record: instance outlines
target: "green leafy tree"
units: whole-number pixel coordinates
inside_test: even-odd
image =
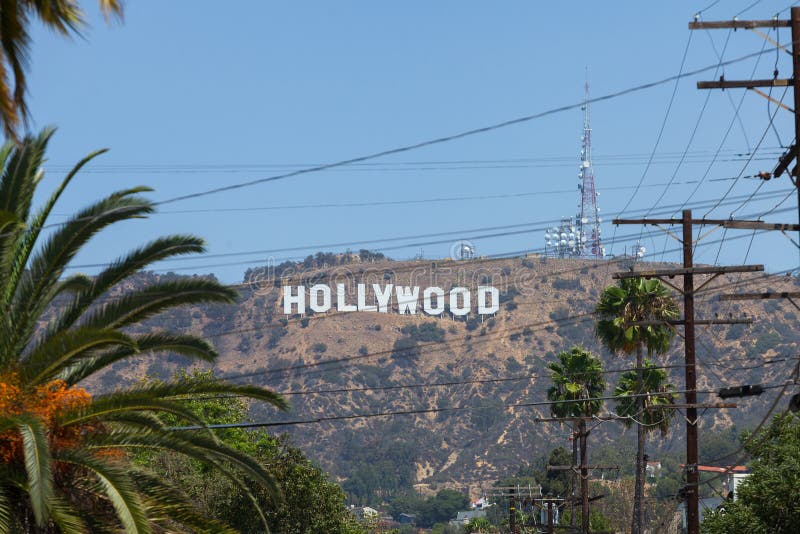
[[[97,153],[91,154],[75,166],[37,212],[33,210],[34,194],[43,176],[42,165],[51,130],[16,145],[6,144],[0,153],[0,319],[0,532],[150,532],[161,528],[210,532],[230,531],[222,524],[203,518],[179,490],[151,472],[132,465],[128,452],[140,448],[175,451],[222,472],[256,503],[251,487],[275,491],[272,476],[253,458],[222,443],[204,431],[171,431],[158,416],[167,412],[202,427],[203,422],[179,401],[190,395],[240,395],[284,407],[284,399],[264,388],[216,382],[148,384],[93,397],[80,385],[113,364],[144,355],[175,354],[212,363],[217,355],[212,345],[195,336],[163,331],[136,335],[131,328],[141,321],[180,305],[234,302],[236,293],[213,280],[202,278],[162,280],[140,289],[121,289],[127,280],[144,267],[161,260],[205,251],[201,239],[183,235],[158,238],[111,262],[94,277],[65,273],[70,263],[92,237],[115,223],[146,217],[155,209],[151,202],[139,195],[147,188],[123,190],[96,201],[44,235],[49,214],[72,179]],[[254,506],[251,511],[266,525],[262,508]]]
[[[0,61],[0,121],[7,137],[11,139],[17,139],[17,130],[22,122],[26,121],[28,114],[26,99],[27,88],[26,67],[29,62],[29,57],[32,40],[29,31],[31,19],[36,18],[46,27],[66,36],[78,34],[85,25],[84,15],[76,0],[51,0],[47,1],[25,0],[9,0],[3,2],[0,11],[0,29],[2,36],[0,43],[2,54]],[[98,0],[99,5],[104,15],[122,17],[122,2],[118,0]],[[9,83],[13,78],[13,87]]]
[[[752,457],[751,474],[738,486],[736,501],[723,503],[723,509],[706,516],[701,524],[701,531],[710,534],[746,534],[789,533],[796,532],[800,523],[800,448],[800,416],[790,413],[775,417],[763,433],[745,441],[745,448]]]
[[[619,280],[619,286],[609,286],[603,290],[596,310],[600,317],[596,329],[596,334],[604,346],[612,353],[635,354],[636,358],[637,380],[634,392],[643,392],[644,376],[643,362],[645,349],[649,355],[665,353],[668,349],[675,332],[667,322],[678,317],[679,313],[677,305],[664,285],[657,279],[632,278]],[[632,534],[641,534],[644,526],[644,508],[643,504],[645,471],[644,451],[645,445],[645,427],[637,423],[637,449],[635,479],[634,506],[632,522]],[[640,396],[634,413],[644,414],[644,398]]]
[[[573,347],[570,351],[557,354],[558,362],[550,362],[547,366],[551,373],[552,386],[548,389],[547,398],[552,401],[551,412],[556,417],[566,418],[570,417],[577,418],[577,426],[580,445],[580,470],[582,501],[582,523],[588,530],[589,520],[588,491],[588,471],[585,467],[588,461],[586,418],[598,415],[602,406],[602,401],[597,399],[604,393],[606,385],[603,376],[603,363],[598,357],[580,347]]]
[[[488,534],[498,532],[497,527],[493,526],[486,517],[476,517],[469,520],[464,527],[464,533],[469,534]]]
[[[445,489],[439,491],[436,495],[425,500],[421,506],[417,523],[418,526],[428,528],[437,523],[445,523],[456,517],[458,511],[466,509],[469,503],[469,498],[463,494],[454,490]]]

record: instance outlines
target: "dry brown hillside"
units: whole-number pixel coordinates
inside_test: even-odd
[[[142,330],[168,328],[204,334],[214,342],[222,355],[216,368],[219,374],[266,385],[289,395],[293,411],[283,415],[254,405],[251,416],[257,421],[301,421],[406,411],[421,413],[355,418],[273,427],[269,431],[288,431],[303,450],[352,488],[385,493],[410,484],[481,484],[516,471],[520,465],[556,444],[568,446],[566,426],[533,421],[550,413],[543,404],[549,380],[545,365],[558,352],[579,343],[603,356],[608,370],[630,367],[630,360],[602,352],[593,335],[593,306],[614,272],[631,266],[627,262],[544,258],[532,256],[524,258],[396,262],[383,260],[301,270],[249,270],[240,301],[236,306],[211,306],[183,309],[144,323]],[[698,331],[699,388],[705,390],[738,383],[775,383],[785,378],[795,362],[770,360],[797,356],[796,310],[787,301],[718,302],[716,286],[727,292],[763,289],[797,290],[795,277],[754,275],[719,277],[698,300],[698,317],[753,317],[754,325],[700,327]],[[369,312],[331,312],[306,315],[283,315],[280,284],[310,286],[316,283],[349,287],[348,297],[354,302],[356,284],[462,287],[495,286],[500,290],[500,310],[493,316],[409,315]],[[112,388],[121,380],[135,380],[147,374],[167,376],[186,363],[177,357],[155,360],[145,355],[133,366],[118,366],[95,385],[99,388]],[[760,397],[741,400],[738,410],[712,410],[703,415],[702,428],[722,428],[736,422],[741,428],[762,415],[774,391]],[[620,437],[622,427],[612,422],[598,427],[595,439],[606,442]],[[659,360],[663,365],[682,362],[682,341],[677,337],[672,352]],[[670,367],[671,381],[681,390],[684,370]],[[683,432],[679,430],[665,441],[675,447]],[[144,275],[134,283],[145,284],[157,275]],[[639,263],[636,270],[662,266]],[[658,437],[652,437],[652,448],[664,442]],[[606,375],[611,384],[619,374]]]

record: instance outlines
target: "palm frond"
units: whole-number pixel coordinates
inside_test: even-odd
[[[112,329],[79,328],[74,330],[62,331],[45,339],[31,350],[19,363],[19,372],[28,386],[35,386],[51,380],[76,361],[94,351],[100,350],[108,347],[121,346],[135,349],[136,345],[133,339],[120,331]]]
[[[205,422],[191,411],[174,400],[160,398],[140,392],[124,391],[96,397],[90,405],[84,406],[65,412],[59,416],[59,423],[64,426],[74,425],[92,421],[102,421],[107,418],[123,417],[119,414],[134,412],[146,412],[171,414],[179,418],[204,427]]]
[[[282,498],[280,490],[271,474],[257,461],[248,455],[240,452],[212,438],[208,438],[196,432],[172,431],[156,431],[129,433],[114,430],[89,437],[85,443],[88,448],[106,449],[111,448],[157,449],[174,451],[214,468],[242,489],[254,505],[261,518],[265,528],[268,528],[266,518],[250,488],[241,478],[232,472],[231,467],[263,487],[274,501],[278,501]]]
[[[157,239],[148,244],[129,253],[125,256],[114,261],[105,269],[92,279],[91,285],[76,295],[72,301],[61,314],[56,324],[51,330],[56,331],[71,327],[90,306],[99,298],[117,284],[155,262],[182,255],[197,253],[201,253],[205,251],[203,240],[193,236],[175,235]]]
[[[16,214],[11,211],[4,210],[0,210],[0,233],[9,233],[16,229],[17,230],[24,228],[24,222],[19,220]]]
[[[81,273],[77,273],[61,280],[55,292],[56,294],[73,293],[78,293],[85,290],[91,286],[93,280],[88,276]]]
[[[29,265],[22,275],[14,296],[14,304],[9,311],[15,326],[9,341],[9,349],[14,353],[22,353],[26,340],[30,338],[35,326],[35,320],[50,303],[55,295],[59,280],[68,264],[85,244],[97,233],[113,223],[146,215],[152,212],[151,202],[134,195],[149,188],[135,188],[113,194],[83,210],[56,230],[30,260]]]
[[[177,306],[201,303],[233,303],[239,295],[235,291],[226,287],[213,280],[200,278],[193,278],[161,282],[140,290],[127,294],[112,302],[108,303],[98,310],[87,314],[81,324],[102,328],[121,328],[146,319],[163,311]]]
[[[202,516],[191,504],[185,494],[173,486],[166,484],[159,478],[143,470],[135,469],[130,474],[145,497],[145,505],[151,522],[165,526],[179,524],[198,534],[237,534],[237,531],[217,521]]]
[[[0,483],[0,532],[7,533],[11,531],[12,514],[11,503],[8,497],[6,488]]]
[[[13,0],[1,0],[0,5],[0,46],[3,58],[1,63],[3,70],[3,99],[6,104],[2,108],[3,115],[2,119],[5,132],[10,139],[17,140],[16,129],[21,121],[27,119],[28,113],[25,97],[27,90],[25,68],[27,64],[31,40],[27,28],[29,24],[29,19],[27,10],[23,3]],[[13,92],[8,84],[8,74],[6,70],[6,66],[10,67],[14,82]]]
[[[63,192],[75,176],[87,163],[107,150],[100,150],[91,153],[74,166],[51,195],[49,199],[33,218],[27,224],[25,230],[16,241],[12,256],[14,261],[7,273],[6,289],[7,293],[5,298],[10,299],[15,292],[21,276],[26,267],[43,228],[49,216]]]
[[[210,362],[216,359],[217,353],[211,344],[197,336],[165,333],[161,332],[134,337],[135,347],[128,347],[122,346],[96,356],[84,358],[65,369],[59,377],[71,385],[76,383],[109,366],[118,361],[126,359],[134,355],[155,354],[167,352],[198,360]]]
[[[102,493],[109,499],[116,513],[126,532],[132,534],[145,534],[152,532],[134,483],[122,467],[114,466],[112,462],[104,461],[84,450],[71,448],[59,450],[56,459],[61,462],[77,465],[89,471],[97,480]]]
[[[113,394],[119,396],[132,396],[146,398],[175,399],[187,399],[204,395],[228,395],[254,399],[269,403],[280,409],[288,409],[288,404],[283,397],[268,389],[258,386],[246,384],[233,384],[221,381],[177,381],[179,382],[161,383],[163,382],[138,385],[123,392]],[[100,396],[96,401],[104,397]]]
[[[81,534],[87,532],[87,526],[80,516],[80,512],[73,507],[67,500],[55,494],[51,502],[50,511],[52,521],[58,527],[60,534]]]
[[[53,496],[53,484],[50,451],[45,430],[41,422],[35,418],[22,415],[13,418],[20,435],[22,442],[27,480],[27,491],[36,523],[40,527],[44,526],[49,518],[49,506]]]

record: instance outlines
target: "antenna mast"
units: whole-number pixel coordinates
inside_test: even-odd
[[[600,218],[594,179],[591,154],[591,131],[589,115],[589,90],[588,71],[586,67],[585,98],[582,108],[584,112],[584,126],[582,140],[581,159],[579,177],[579,188],[581,195],[580,211],[577,217],[578,240],[579,246],[578,255],[585,257],[603,259],[605,252],[601,240]]]

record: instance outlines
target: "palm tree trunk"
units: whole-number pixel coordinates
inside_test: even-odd
[[[644,520],[644,504],[643,506],[645,469],[644,460],[645,436],[645,428],[636,421],[637,437],[637,448],[634,496],[632,526],[631,534],[643,534]],[[643,386],[643,355],[642,344],[637,345],[636,358],[637,380],[636,395],[641,394]],[[637,412],[636,419],[641,419],[644,407],[644,398],[640,396],[636,398]]]
[[[589,494],[588,481],[587,456],[587,441],[586,420],[582,418],[579,425],[580,429],[580,446],[581,463],[580,467],[581,483],[582,509],[582,527],[581,532],[585,534],[589,534]]]

